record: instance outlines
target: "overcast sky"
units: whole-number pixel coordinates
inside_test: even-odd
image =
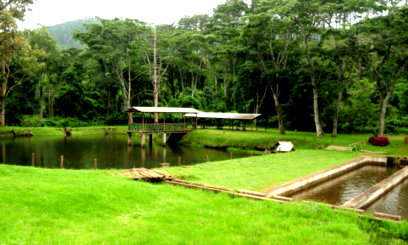
[[[39,24],[47,26],[51,26],[69,21],[88,18],[96,16],[107,19],[111,19],[116,17],[121,18],[128,18],[137,19],[146,22],[156,24],[166,24],[177,23],[181,18],[198,14],[207,14],[211,15],[215,7],[220,4],[225,3],[226,0],[37,0],[30,6],[31,10],[25,13],[25,22],[18,22],[19,29],[32,29],[37,28]]]

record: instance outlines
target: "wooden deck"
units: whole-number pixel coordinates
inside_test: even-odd
[[[130,178],[136,180],[143,180],[151,182],[161,182],[167,180],[172,180],[173,176],[170,175],[164,171],[160,170],[155,170],[143,168],[134,168],[132,169],[125,169],[121,171],[107,171],[110,175],[114,176],[118,176],[126,178]]]

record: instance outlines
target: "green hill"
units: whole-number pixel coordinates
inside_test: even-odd
[[[98,21],[99,20],[92,18],[89,19],[85,19],[72,21],[52,26],[47,27],[51,35],[55,36],[58,43],[63,49],[67,48],[76,47],[80,48],[81,46],[79,42],[74,40],[73,41],[72,34],[74,30],[76,30],[85,31],[84,24],[97,23]]]

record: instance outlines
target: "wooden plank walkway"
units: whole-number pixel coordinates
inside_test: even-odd
[[[136,180],[143,180],[151,182],[159,182],[167,180],[172,180],[173,176],[170,175],[164,171],[160,170],[155,170],[143,168],[134,168],[132,169],[125,169],[122,171],[107,171],[110,175],[114,176],[118,176],[126,178],[130,178]]]

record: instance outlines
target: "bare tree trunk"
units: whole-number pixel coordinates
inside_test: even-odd
[[[5,101],[7,85],[7,81],[5,77],[6,70],[6,64],[5,60],[2,60],[2,84],[0,101],[1,107],[0,125],[1,127],[5,126]]]
[[[159,86],[157,72],[157,30],[158,29],[154,28],[153,51],[153,67],[154,71],[153,72],[153,94],[154,98],[153,99],[153,103],[154,107],[158,107],[158,106]],[[154,122],[157,123],[158,123],[158,113],[155,113],[154,116]]]
[[[338,118],[341,104],[342,98],[342,91],[339,91],[338,93],[338,97],[337,99],[335,111],[333,119],[333,127],[332,136],[335,137],[337,136],[338,126]]]
[[[316,136],[320,138],[321,137],[323,136],[323,132],[322,128],[319,114],[318,99],[318,89],[314,80],[314,78],[312,78],[313,97],[313,101],[314,117],[315,124],[316,130]]]
[[[384,135],[385,119],[388,103],[388,102],[390,98],[392,93],[389,91],[388,91],[385,97],[380,102],[380,110],[379,125],[378,134],[377,136],[381,137]]]
[[[183,93],[184,90],[184,82],[183,73],[181,69],[180,65],[178,65],[180,77],[181,89]]]
[[[285,132],[283,120],[283,113],[280,104],[278,96],[274,91],[273,93],[273,98],[275,103],[275,107],[278,119],[278,126],[280,134],[285,134]]]
[[[0,99],[1,109],[1,113],[0,124],[3,128],[5,125],[5,97],[3,97],[3,94]]]
[[[131,107],[131,63],[130,58],[129,49],[127,49],[128,61],[128,92],[127,105],[127,109],[130,109]],[[132,113],[129,113],[129,124],[133,124],[133,118]]]

